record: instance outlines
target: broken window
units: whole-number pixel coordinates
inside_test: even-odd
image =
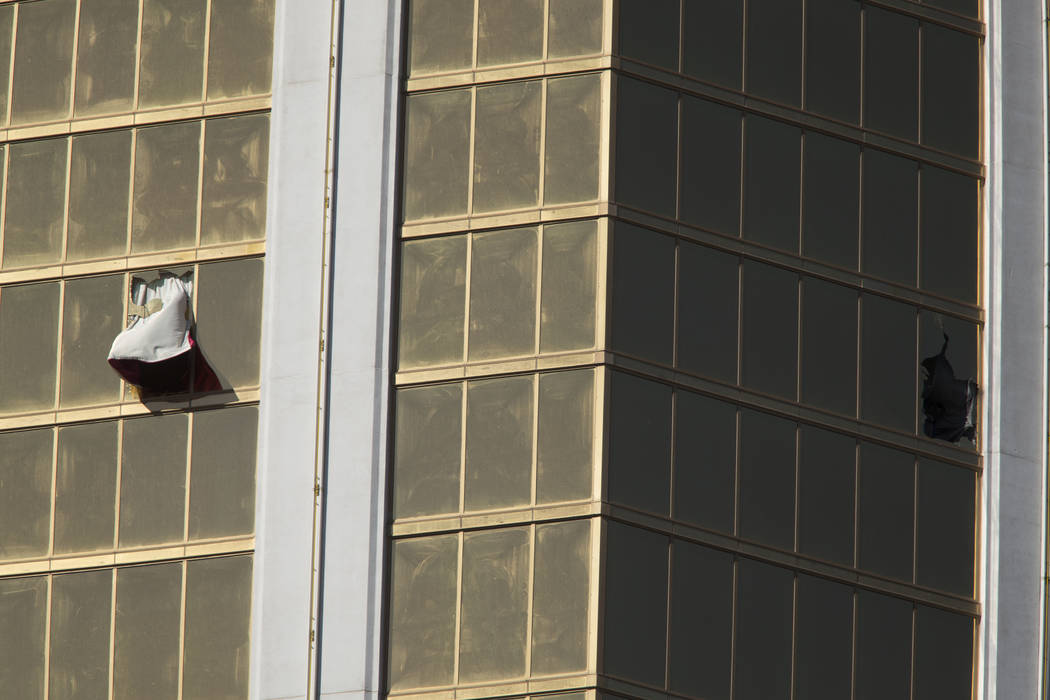
[[[924,379],[922,394],[922,406],[925,417],[923,429],[926,436],[955,443],[964,437],[971,441],[975,441],[975,400],[978,389],[976,381],[971,378],[964,379],[956,378],[954,370],[946,355],[949,343],[949,336],[945,331],[943,344],[938,354],[923,359],[921,363]]]

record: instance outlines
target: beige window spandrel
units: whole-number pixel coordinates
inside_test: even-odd
[[[183,563],[171,563],[117,569],[112,700],[177,700],[179,684],[179,657]]]
[[[136,46],[138,35],[139,0],[81,0],[78,30],[74,114],[78,117],[129,111],[133,106],[136,64]]]
[[[120,499],[119,546],[124,547],[151,545],[181,541],[184,537],[186,470],[187,418],[186,414],[170,414],[155,417],[139,418],[126,421],[123,428],[122,461]]]
[[[49,544],[53,443],[53,431],[49,429],[0,433],[0,560],[5,560],[44,556],[48,553]]]
[[[9,148],[9,159],[6,183],[6,206],[3,237],[3,269],[57,263],[61,259],[64,221],[69,140],[65,138],[57,138],[11,144]]]
[[[465,312],[467,235],[408,241],[403,244],[401,262],[400,322],[398,347],[400,368],[405,368],[462,361],[464,352],[463,341]]]
[[[535,345],[537,261],[537,228],[525,228],[474,234],[472,243],[471,262],[468,360],[480,360],[511,356],[533,354]]]
[[[55,518],[54,549],[56,555],[112,549],[114,543],[118,448],[118,421],[108,421],[61,427],[58,431],[58,458],[55,488]]]
[[[250,535],[254,529],[256,450],[258,408],[254,406],[243,406],[194,413],[193,425],[188,538],[192,539],[227,536]]]
[[[48,582],[46,576],[0,579],[0,638],[0,687],[6,697],[32,699],[43,698],[45,693],[45,653],[47,594]]]
[[[122,299],[126,284],[124,275],[109,275],[67,281],[65,285],[62,342],[62,354],[60,406],[64,408],[114,402],[119,399],[120,379],[105,360],[113,340],[125,326]]]
[[[206,0],[144,0],[143,8],[139,88],[139,108],[145,108],[199,102],[203,97],[204,48]]]
[[[461,459],[463,384],[454,384],[407,388],[397,391],[394,469],[394,518],[400,518],[458,512]]]
[[[543,234],[543,251],[540,329],[540,352],[552,352],[589,348],[595,345],[598,257],[598,241],[597,224],[594,220],[544,226]]]
[[[73,137],[70,172],[69,215],[66,249],[66,260],[79,260],[123,255],[127,247],[129,198],[130,194],[132,130],[120,130]]]
[[[412,75],[453,71],[469,68],[472,62],[473,46],[474,0],[414,0],[410,5],[409,30],[409,71]]]
[[[484,66],[535,61],[543,59],[544,27],[544,0],[478,0],[478,65]]]
[[[140,129],[137,134],[134,176],[134,193],[131,249],[133,253],[149,252],[192,247],[196,237],[201,122],[194,121]]]
[[[265,238],[266,196],[269,135],[269,114],[254,114],[206,121],[205,134],[201,244],[207,245]]]
[[[594,200],[598,197],[600,153],[601,96],[601,77],[598,73],[549,80],[548,84],[545,147],[544,201],[546,205],[570,202]]]
[[[474,142],[473,207],[475,213],[530,207],[538,205],[539,195],[540,134],[542,82],[537,80],[501,84],[477,88],[477,111]]]
[[[16,34],[23,39],[15,42],[13,81],[11,96],[12,124],[68,119],[70,107],[76,0],[43,0],[19,3]]]
[[[404,188],[404,218],[410,220],[458,215],[467,213],[470,164],[470,128],[472,95],[470,90],[450,90],[410,95],[406,101]]]
[[[55,399],[60,283],[49,283],[12,286],[0,288],[0,413],[42,410],[53,408]]]
[[[112,570],[100,570],[54,576],[52,582],[49,663],[49,700],[80,700],[84,698],[107,698],[109,689],[109,670],[111,634]]]
[[[467,408],[464,505],[465,510],[478,510],[525,505],[531,501],[533,414],[533,376],[522,376],[472,381],[467,384]]]
[[[251,599],[252,559],[249,555],[196,560],[187,562],[184,658],[182,700],[237,700],[248,697],[249,632]]]
[[[218,99],[268,93],[271,87],[271,75],[274,27],[274,0],[212,0],[208,63],[208,99]]]

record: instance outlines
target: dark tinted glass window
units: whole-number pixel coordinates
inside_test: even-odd
[[[687,391],[677,391],[676,398],[675,462],[673,496],[675,518],[704,527],[730,533],[733,526],[734,479],[736,455],[736,406]]]
[[[918,460],[918,482],[916,580],[918,584],[967,596],[973,596],[974,536],[976,501],[976,478],[974,473],[966,469],[930,460]]]
[[[972,696],[973,637],[974,623],[969,617],[919,605],[917,611],[915,637],[915,688],[913,696],[915,700],[969,700]]]
[[[929,146],[972,158],[978,157],[980,47],[979,38],[933,24],[923,23],[923,66],[922,141]]]
[[[745,89],[749,93],[781,103],[796,106],[801,105],[802,13],[802,0],[750,0],[746,3],[747,11],[747,56]]]
[[[668,555],[668,538],[652,532],[610,521],[608,528],[604,657],[606,672],[659,687],[664,686],[665,668]]]
[[[921,170],[921,247],[920,286],[925,290],[969,303],[977,303],[978,260],[978,211],[979,189],[976,179],[924,164]]]
[[[683,72],[695,78],[735,89],[741,88],[742,72],[743,3],[738,0],[708,0],[697,2],[691,1],[683,2]]]
[[[611,501],[638,508],[652,513],[667,514],[669,509],[671,438],[671,388],[665,385],[619,372],[609,374],[609,390],[611,399],[609,477],[609,497]]]
[[[806,133],[804,140],[802,227],[802,251],[805,256],[850,269],[858,269],[858,236],[860,188],[860,148],[854,144],[814,133]]]
[[[918,87],[919,73],[918,48],[919,21],[907,16],[869,6],[865,6],[864,123],[869,128],[904,138],[915,140],[918,134]]]
[[[810,576],[800,575],[798,581],[796,664],[796,697],[808,700],[840,700],[850,697],[852,651],[853,590],[846,586]]]
[[[616,148],[616,199],[624,204],[669,217],[675,215],[675,196],[678,93],[641,81],[620,77],[617,83]]]
[[[886,426],[909,432],[914,430],[915,421],[917,361],[916,352],[916,320],[914,307],[872,295],[862,295],[861,348],[861,391],[860,410],[861,418]]]
[[[859,568],[910,582],[912,575],[913,528],[914,514],[914,457],[910,454],[862,442],[860,447],[858,537]]]
[[[798,528],[799,552],[847,566],[853,566],[854,499],[856,447],[854,438],[808,426],[802,426],[799,435],[799,489]]]
[[[855,700],[886,700],[890,698],[908,698],[910,693],[912,605],[906,601],[866,591],[858,591],[857,614]]]
[[[744,238],[790,252],[797,252],[799,244],[799,211],[801,130],[787,124],[749,115],[745,121],[745,166],[743,193],[744,208],[742,225]]]
[[[972,17],[978,16],[978,4],[977,0],[924,0],[924,3],[936,7]]]
[[[864,272],[912,287],[916,282],[917,225],[918,199],[917,164],[909,160],[870,149],[863,153],[863,192],[862,253],[861,268]]]
[[[730,683],[730,658],[732,631],[733,563],[731,555],[677,540],[673,545],[670,622],[669,681],[671,690],[688,696],[716,700],[728,700]]]
[[[622,222],[616,222],[613,233],[612,346],[615,350],[670,365],[672,361],[673,345],[675,244],[672,238]]]
[[[860,89],[860,68],[861,8],[858,0],[806,0],[806,110],[853,123],[859,122]]]
[[[852,416],[856,413],[857,329],[858,294],[856,290],[811,278],[803,278],[802,291],[801,370],[801,400],[805,403]]]
[[[739,282],[739,259],[734,256],[701,246],[683,242],[679,244],[678,279],[678,366],[688,371],[734,383],[737,376],[737,341]]]
[[[681,178],[679,197],[679,216],[685,222],[724,233],[735,235],[739,230],[740,202],[740,150],[741,116],[738,111],[713,103],[691,97],[683,97],[682,108]]]
[[[678,70],[679,18],[679,0],[621,0],[619,9],[620,31],[620,49],[623,56],[670,70]]]
[[[792,272],[746,260],[743,265],[742,328],[742,377],[744,385],[754,389],[792,399],[796,396],[798,277]]]
[[[786,700],[790,699],[792,645],[793,575],[790,571],[743,558],[738,563],[734,680],[734,700]]]
[[[796,428],[795,422],[747,409],[741,411],[740,446],[739,524],[742,537],[785,549],[793,549],[794,540]]]

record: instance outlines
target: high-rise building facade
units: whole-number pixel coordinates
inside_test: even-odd
[[[0,696],[16,698],[321,698],[633,700],[1041,697],[1046,584],[1046,7],[1037,0],[361,0],[31,0],[0,3],[4,178],[0,223]],[[129,390],[105,364],[106,350],[129,317],[149,313],[129,293],[170,274],[187,281],[197,344],[223,388],[152,396]]]

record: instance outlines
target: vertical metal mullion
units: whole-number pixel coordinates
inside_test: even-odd
[[[208,120],[202,119],[199,124],[199,147],[198,178],[196,190],[196,195],[197,199],[196,203],[195,236],[195,248],[201,247],[203,203],[203,185],[205,173],[205,161],[206,133]]]
[[[75,113],[76,104],[75,103],[77,70],[78,66],[80,22],[82,0],[76,0],[75,8],[73,46],[71,54],[70,79],[69,92],[69,105],[67,113],[67,118],[72,119]]]
[[[181,579],[179,637],[178,673],[177,684],[178,691],[177,698],[183,698],[183,687],[185,656],[185,640],[187,597],[188,561],[183,559],[177,563],[180,565]]]
[[[798,644],[798,631],[799,625],[798,616],[799,604],[800,576],[796,571],[793,580],[792,630],[791,639],[790,679],[789,696],[791,700],[796,700],[796,690],[798,669],[797,666]]]
[[[538,545],[538,526],[533,522],[528,525],[529,539],[530,546],[529,550],[528,573],[526,596],[526,621],[524,657],[525,663],[525,678],[530,678],[532,674],[532,638],[534,607],[536,564],[536,552]]]
[[[192,480],[192,460],[193,440],[196,412],[192,411],[188,411],[184,414],[187,416],[187,442],[185,450],[185,456],[184,517],[183,541],[189,541],[190,500],[192,494],[191,490]]]
[[[466,253],[465,270],[464,293],[464,311],[463,334],[462,361],[466,363],[469,359],[469,340],[471,303],[470,305],[472,282],[473,248],[474,236],[473,232],[464,234],[466,238]]]
[[[460,435],[460,454],[459,477],[458,506],[458,512],[462,514],[465,510],[465,489],[466,441],[468,406],[467,404],[468,382],[464,381],[461,384],[461,412]]]
[[[453,684],[458,685],[459,681],[459,665],[462,616],[462,588],[464,556],[464,533],[460,530],[457,534],[457,563],[454,620],[453,668]]]
[[[55,341],[56,343],[55,382],[52,411],[58,411],[61,388],[61,370],[63,355],[63,333],[65,305],[66,287],[68,283],[64,279],[57,282],[59,286],[58,315]]]
[[[108,674],[107,700],[113,700],[114,694],[115,652],[115,632],[117,601],[117,569],[110,567],[111,583],[111,601],[109,635]]]
[[[734,556],[732,561],[731,592],[731,619],[730,642],[729,696],[732,700],[735,697],[736,640],[737,642],[738,600],[739,556]]]
[[[664,541],[667,549],[667,564],[666,573],[667,577],[666,590],[665,628],[664,651],[664,672],[663,689],[670,691],[671,636],[673,600],[672,592],[673,588],[674,555],[676,549],[673,545],[673,538],[669,537]]]
[[[545,235],[545,225],[540,224],[537,228],[537,242],[535,298],[534,329],[534,354],[540,354],[542,341],[541,332],[543,289],[543,274],[545,249],[544,245]]]
[[[125,420],[122,419],[117,421],[117,452],[116,479],[114,499],[114,524],[111,542],[114,550],[119,548],[120,513],[121,505],[121,492],[123,452],[123,439]]]
[[[2,268],[4,255],[4,239],[6,232],[6,209],[8,189],[7,185],[9,168],[10,170],[11,150],[10,145],[0,146],[0,148],[3,148],[4,156],[2,167],[4,171],[0,175],[3,183],[2,192],[0,192],[0,268]]]
[[[475,154],[475,140],[477,112],[477,86],[470,86],[471,99],[471,103],[468,127],[468,162],[467,166],[468,172],[467,209],[468,221],[473,215],[474,166]]]
[[[59,449],[58,445],[60,429],[57,426],[52,429],[52,461],[50,497],[49,534],[48,557],[55,557],[55,552],[54,547],[55,543],[56,525],[57,495],[57,477]]]
[[[539,409],[540,393],[539,389],[540,377],[539,373],[533,373],[532,378],[532,412],[531,457],[530,504],[536,506],[538,499],[538,467],[539,457],[538,453],[539,445]]]
[[[17,47],[17,31],[20,3],[13,3],[12,24],[12,37],[10,55],[10,60],[8,68],[8,97],[5,115],[5,124],[10,125],[13,112],[14,72],[16,51]]]
[[[850,673],[851,677],[850,686],[850,700],[855,700],[856,696],[857,658],[857,633],[859,613],[859,597],[856,589],[853,589],[851,599],[852,607],[851,614],[851,646],[850,650],[851,662]]]
[[[145,0],[139,0],[137,4],[138,13],[137,24],[135,50],[134,80],[132,96],[132,111],[137,110],[139,105],[139,86],[141,71],[142,41],[143,33],[144,11],[144,4]]]
[[[128,193],[127,216],[127,230],[125,250],[125,257],[130,256],[132,251],[134,206],[135,173],[137,162],[137,144],[139,129],[134,127],[131,131],[131,147],[129,168],[130,168]]]
[[[548,88],[549,79],[542,78],[539,80],[541,87],[540,116],[539,123],[539,138],[540,138],[538,158],[538,183],[537,202],[541,208],[545,205],[545,190],[546,184],[545,180],[546,160],[545,156],[546,152]]]
[[[542,50],[541,54],[544,61],[548,60],[549,46],[549,34],[550,0],[543,0],[542,40]]]
[[[66,169],[64,181],[65,189],[63,203],[63,210],[62,233],[60,244],[60,260],[65,262],[67,257],[69,228],[69,213],[71,197],[72,159],[72,146],[73,136],[65,138],[67,147],[66,162]]]
[[[48,700],[49,696],[50,684],[51,631],[52,621],[53,593],[53,574],[49,574],[45,576],[47,584],[46,597],[44,653],[44,675],[43,694],[44,700]]]
[[[202,82],[201,103],[207,102],[208,91],[209,65],[211,28],[213,5],[213,0],[206,0],[204,33],[203,42],[202,71]]]

